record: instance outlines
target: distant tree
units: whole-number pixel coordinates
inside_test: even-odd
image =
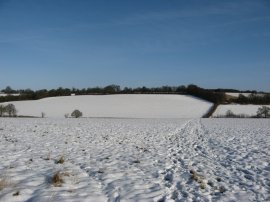
[[[45,115],[47,115],[43,112],[41,112],[41,117],[44,118],[45,118]]]
[[[82,116],[83,115],[82,112],[76,109],[77,110],[75,110],[71,113],[71,117],[78,118]]]
[[[0,117],[2,117],[6,111],[6,107],[4,105],[0,105]]]
[[[183,86],[179,86],[176,88],[176,92],[179,93],[185,93],[186,89],[186,87],[182,85]]]
[[[14,93],[14,90],[9,86],[8,86],[3,90],[2,90],[4,93],[9,94]]]
[[[121,89],[119,85],[113,85],[115,84],[107,86],[104,88],[105,93],[111,94],[118,93],[122,90]]]
[[[235,115],[231,110],[227,110],[226,115],[227,118],[231,118],[236,116]]]
[[[12,104],[8,104],[5,108],[6,108],[6,111],[9,117],[15,116],[14,117],[17,115],[17,111],[15,107],[16,106]]]
[[[125,87],[122,92],[122,93],[127,94],[132,92],[132,88]]]
[[[257,115],[258,117],[269,118],[270,118],[270,108],[266,106],[261,106],[263,107],[258,108]]]
[[[65,116],[63,117],[68,118],[69,116],[69,114],[67,113],[63,115]]]

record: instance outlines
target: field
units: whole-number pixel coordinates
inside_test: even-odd
[[[257,114],[258,108],[262,107],[262,105],[245,105],[233,104],[229,104],[227,105],[219,105],[215,112],[214,111],[213,117],[225,115],[228,110],[232,111],[234,114],[238,115],[243,114],[249,116],[256,116]],[[263,105],[269,107],[270,107],[269,105]]]
[[[183,95],[135,95],[97,95],[75,96],[51,97],[33,101],[22,101],[12,102],[18,111],[18,115],[27,116],[33,116],[40,117],[43,111],[47,117],[60,118],[64,118],[64,115],[68,113],[70,115],[73,110],[77,109],[81,111],[84,117],[97,117],[132,118],[198,118],[206,114],[209,109],[212,105],[212,103],[189,96]]]
[[[107,119],[101,118],[63,119],[24,119],[2,118],[0,122],[0,201],[161,201],[270,201],[270,121],[263,119]]]

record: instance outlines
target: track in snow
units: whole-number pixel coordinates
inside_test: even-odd
[[[0,168],[1,176],[10,179],[10,185],[0,191],[0,200],[13,201],[36,201],[40,200],[71,201],[187,201],[240,201],[266,201],[270,199],[270,167],[269,163],[270,143],[270,125],[268,120],[207,119],[91,119],[1,119],[0,126]],[[63,187],[54,187],[48,181],[56,170],[69,173],[64,179]],[[56,164],[55,161],[61,156],[65,156],[65,164]],[[21,195],[15,197],[12,195],[18,190]],[[49,153],[52,159],[46,161]]]

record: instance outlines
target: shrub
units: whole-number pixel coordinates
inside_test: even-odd
[[[71,113],[71,117],[78,118],[82,116],[82,112],[76,109],[77,110],[75,110]]]
[[[235,115],[231,110],[227,110],[226,115],[227,118],[231,118],[235,117]]]
[[[270,118],[270,108],[266,106],[261,106],[263,107],[258,108],[257,115],[258,117],[269,118]]]
[[[12,116],[16,116],[17,115],[17,111],[14,105],[12,104],[8,104],[6,107],[7,112],[10,117]]]
[[[2,117],[6,111],[6,107],[4,105],[0,105],[0,117]]]
[[[10,117],[14,116],[14,118],[17,114],[17,111],[15,107],[16,106],[12,104],[8,104],[8,105],[4,107],[4,113],[5,111],[8,115]]]

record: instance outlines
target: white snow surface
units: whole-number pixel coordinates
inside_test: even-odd
[[[263,106],[262,105],[244,105],[234,104],[231,104],[227,105],[219,105],[215,112],[213,113],[213,117],[221,115],[226,115],[226,112],[229,110],[231,110],[233,113],[238,115],[243,114],[250,116],[255,116],[257,114],[258,108],[262,107]],[[266,106],[270,107],[270,105],[263,105],[264,106]]]
[[[20,94],[10,94],[0,93],[0,97],[4,97],[12,95],[10,96],[20,96]]]
[[[25,201],[85,201],[89,202],[110,201],[244,201],[270,201],[270,121],[266,119],[101,119],[86,118],[82,119],[52,119],[0,118],[0,201],[18,202]],[[59,171],[64,181],[58,186],[52,185],[52,176]],[[61,164],[56,163],[63,155],[65,163]]]
[[[240,94],[244,95],[244,96],[248,97],[251,93],[236,93],[226,92],[226,94],[231,96],[238,97],[239,97]]]
[[[244,95],[246,97],[250,96],[252,93],[234,93],[226,92],[226,94],[231,96],[238,97],[239,97],[240,94]],[[258,96],[262,96],[265,94],[258,93],[254,95]]]
[[[71,112],[76,109],[80,110],[83,114],[84,117],[101,117],[136,118],[198,118],[203,116],[209,109],[212,105],[212,103],[189,96],[183,95],[88,95],[84,96],[75,96],[53,97],[43,99],[34,101],[26,101],[8,102],[13,103],[18,111],[18,115],[31,116],[36,116],[40,117],[43,111],[47,117],[60,117],[64,118],[64,115]]]

